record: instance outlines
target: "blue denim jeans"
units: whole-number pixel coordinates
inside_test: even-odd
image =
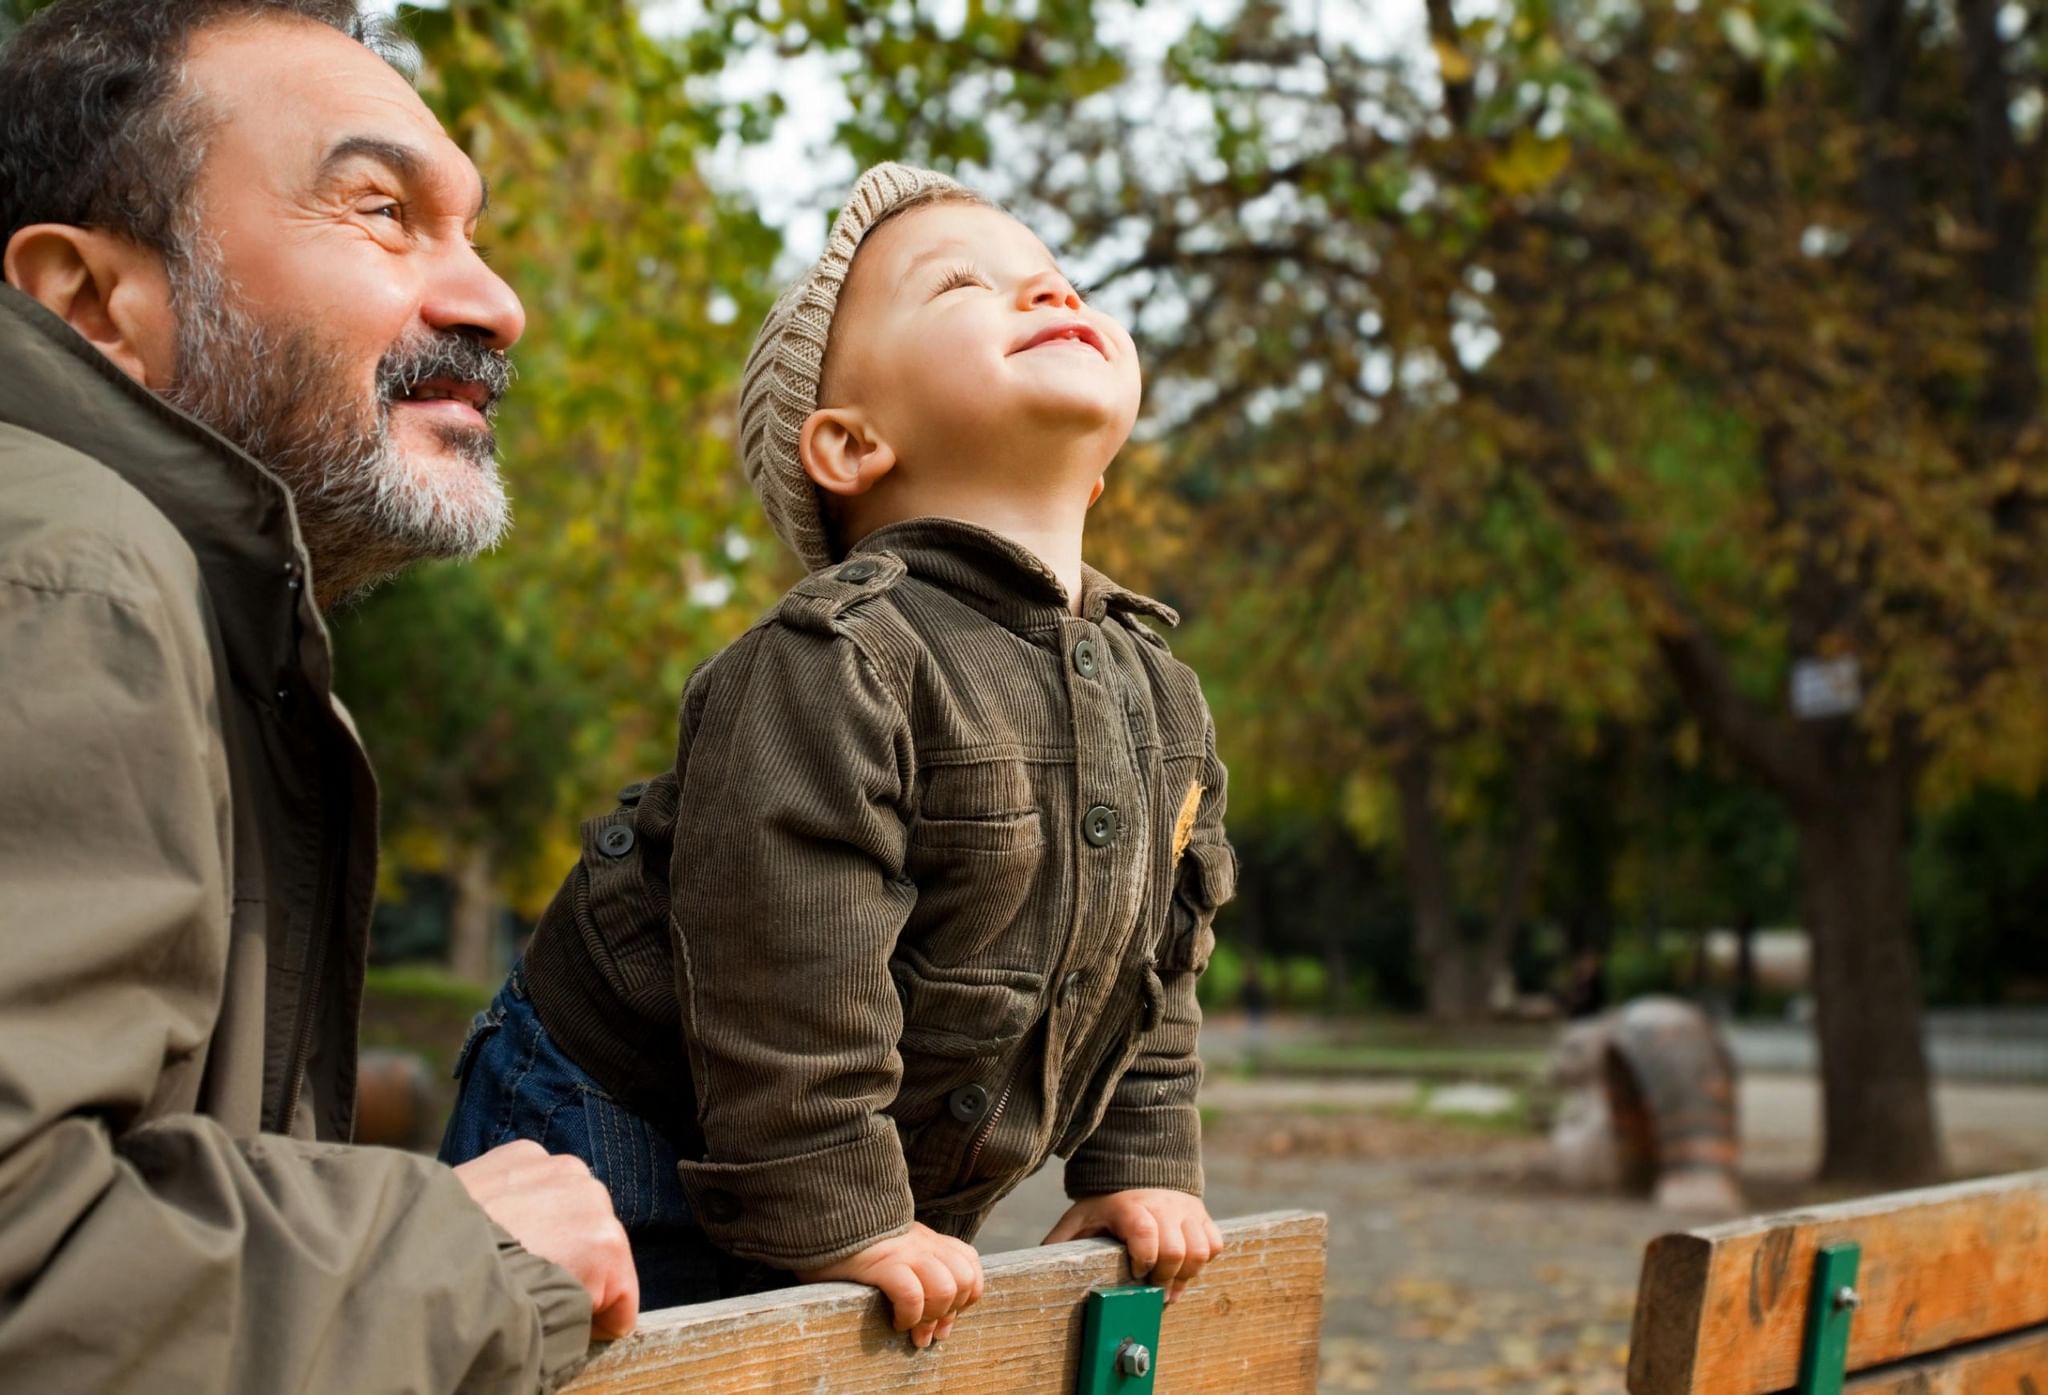
[[[522,965],[517,964],[487,1010],[478,1014],[455,1062],[458,1097],[440,1149],[441,1161],[457,1165],[513,1140],[530,1139],[553,1153],[569,1153],[583,1160],[607,1189],[629,1239],[640,1281],[643,1311],[783,1287],[794,1280],[786,1273],[736,1258],[714,1246],[692,1218],[677,1175],[678,1151],[661,1131],[619,1103],[561,1051],[544,1030],[526,992]]]

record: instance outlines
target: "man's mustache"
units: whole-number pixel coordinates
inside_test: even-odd
[[[507,354],[486,346],[473,337],[458,333],[436,333],[411,337],[394,347],[378,365],[376,381],[379,405],[387,409],[392,403],[413,396],[422,385],[430,382],[476,388],[485,395],[478,408],[487,419],[493,415],[515,373]]]

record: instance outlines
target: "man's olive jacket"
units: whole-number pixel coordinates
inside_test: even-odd
[[[585,830],[584,856],[537,929],[525,976],[545,1027],[600,1082],[673,1134],[692,1211],[714,1241],[739,1254],[801,1272],[921,1222],[969,1238],[993,1203],[1057,1153],[1074,1197],[1148,1186],[1200,1193],[1196,978],[1210,956],[1212,916],[1233,891],[1236,864],[1224,836],[1225,778],[1198,680],[1146,622],[1173,612],[1088,571],[1075,615],[1059,580],[1028,550],[967,523],[925,518],[876,530],[842,564],[799,583],[772,615],[698,671],[684,696],[677,767]]]
[[[369,766],[330,689],[330,651],[287,492],[257,463],[130,381],[72,330],[19,293],[0,286],[0,1373],[9,1390],[246,1392],[532,1390],[577,1360],[588,1342],[588,1300],[573,1279],[498,1232],[449,1171],[420,1156],[346,1145],[352,1125],[357,1025],[376,852],[375,790]]]

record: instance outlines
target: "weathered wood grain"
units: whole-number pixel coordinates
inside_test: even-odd
[[[1812,1210],[1760,1217],[1657,1239],[1646,1254],[1630,1353],[1628,1389],[1636,1395],[1768,1395],[1794,1386],[1816,1249],[1823,1244],[1852,1241],[1863,1247],[1858,1287],[1863,1299],[1852,1328],[1847,1367],[1854,1372],[2048,1323],[2048,1171],[1875,1197]],[[2048,1377],[2034,1376],[2042,1395],[2048,1395]]]
[[[2037,1328],[1851,1378],[1845,1387],[1845,1395],[2048,1395],[2048,1328]]]
[[[1080,1344],[1083,1298],[1091,1288],[1131,1281],[1123,1247],[1098,1239],[986,1257],[986,1294],[946,1341],[920,1352],[890,1327],[884,1306],[872,1289],[848,1284],[820,1285],[650,1314],[633,1336],[602,1351],[568,1388],[575,1395],[646,1395],[668,1391],[701,1395],[865,1395],[875,1391],[924,1395],[1064,1395],[1073,1389]],[[1178,1303],[1167,1307],[1157,1359],[1156,1395],[1315,1395],[1328,1220],[1318,1214],[1278,1213],[1222,1223],[1228,1247]]]

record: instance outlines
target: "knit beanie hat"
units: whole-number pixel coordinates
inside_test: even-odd
[[[980,197],[940,173],[887,162],[869,169],[857,182],[832,226],[823,253],[807,272],[777,300],[760,329],[744,369],[739,398],[738,439],[744,470],[773,528],[811,572],[833,565],[834,557],[820,497],[799,460],[798,445],[801,426],[818,409],[821,375],[832,322],[853,258],[866,235],[885,217],[911,203],[946,194],[981,203]]]

